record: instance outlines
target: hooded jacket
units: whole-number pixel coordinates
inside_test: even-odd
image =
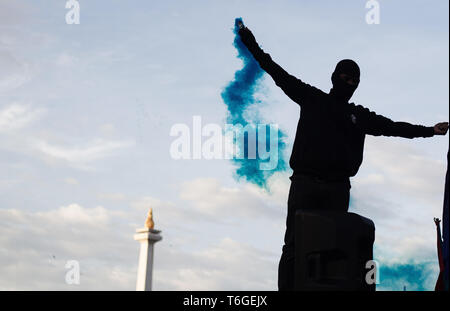
[[[289,162],[294,176],[300,174],[312,175],[325,180],[335,181],[344,180],[356,175],[362,162],[365,137],[366,135],[383,136],[394,136],[407,138],[430,137],[434,135],[434,128],[402,122],[395,122],[360,105],[343,101],[312,86],[289,74],[271,59],[270,55],[264,52],[253,38],[246,37],[244,43],[260,65],[273,79],[276,85],[280,87],[289,98],[301,106],[301,110],[292,152]]]

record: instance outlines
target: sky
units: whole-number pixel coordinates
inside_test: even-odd
[[[80,0],[80,24],[67,24],[65,2],[61,0],[0,0],[0,212],[0,290],[135,290],[139,244],[132,239],[136,229],[143,227],[148,209],[152,206],[156,229],[162,230],[163,240],[155,245],[153,290],[276,290],[278,265],[284,234],[290,171],[273,174],[268,181],[270,192],[233,176],[234,166],[230,160],[175,160],[169,152],[172,141],[170,130],[174,124],[185,124],[192,128],[193,116],[201,116],[203,123],[224,124],[228,112],[220,94],[242,66],[233,43],[234,18],[242,17],[263,49],[288,72],[328,93],[331,86],[331,73],[339,59],[352,58],[361,66],[361,83],[352,101],[394,120],[430,126],[449,119],[449,66],[448,1],[380,1],[380,24],[367,24],[365,1],[214,1],[154,1]],[[372,219],[376,227],[374,255],[380,266],[379,290],[433,290],[438,271],[434,217],[441,217],[449,136],[412,139],[367,136],[364,161],[358,174],[352,180],[350,211]],[[259,114],[277,125],[287,136],[287,153],[291,151],[300,109],[265,75],[261,83]],[[71,259],[80,263],[80,284],[66,284],[66,264]]]

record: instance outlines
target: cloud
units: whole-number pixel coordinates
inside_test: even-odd
[[[142,217],[135,212],[126,212],[110,210],[100,206],[89,208],[74,203],[45,211],[34,212],[15,209],[0,209],[0,289],[5,290],[134,290],[135,286],[139,249],[139,245],[132,237],[134,229],[129,225]],[[170,233],[174,228],[167,228],[162,241],[156,245],[154,269],[154,290],[271,290],[276,288],[276,278],[277,260],[272,253],[258,249],[225,236],[205,247],[197,248],[189,248],[189,232],[175,238]],[[78,260],[81,269],[80,286],[65,284],[66,265],[67,260]],[[183,247],[171,247],[176,243]]]
[[[279,228],[284,229],[284,214],[286,213],[287,191],[288,186],[284,178],[276,174],[269,179],[269,185],[273,185],[271,194],[254,185],[245,183],[232,186],[226,186],[219,180],[215,178],[198,178],[184,182],[178,187],[179,197],[174,196],[172,201],[161,200],[151,196],[145,196],[131,201],[130,206],[145,216],[150,207],[154,209],[154,216],[159,218],[161,225],[169,227],[177,227],[181,224],[188,226],[205,224],[236,225],[236,221],[245,222],[256,220],[269,223]]]
[[[364,164],[359,175],[352,180],[351,199],[351,209],[373,219],[380,228],[390,233],[392,238],[421,236],[430,242],[434,237],[433,217],[440,215],[442,212],[446,167],[443,161],[433,159],[423,151],[412,147],[402,142],[396,141],[369,138],[367,144]]]
[[[247,192],[234,188],[227,188],[215,179],[198,179],[184,183],[180,188],[181,198],[191,203],[187,208],[183,200],[178,204],[147,196],[132,202],[131,206],[142,214],[142,222],[137,224],[142,226],[146,212],[152,206],[155,219],[155,227],[163,230],[163,241],[155,246],[158,254],[155,260],[155,290],[276,290],[277,270],[279,255],[266,250],[262,250],[230,237],[226,235],[234,225],[220,219],[220,215],[228,215],[235,213],[237,209],[247,207],[242,203],[226,208],[227,204],[236,200],[235,195],[245,195]],[[214,206],[214,201],[197,194],[191,194],[195,190],[209,192],[213,198],[232,192],[230,201],[225,200],[216,202],[218,206]],[[204,226],[212,223],[216,228],[216,234],[210,234]],[[205,208],[219,210],[218,214],[211,215]],[[195,187],[202,187],[206,184],[212,184],[211,188],[197,189]],[[223,231],[217,228],[216,222],[225,227]],[[205,206],[194,207],[206,199]]]
[[[156,276],[156,280],[160,285],[161,290],[169,289],[176,290],[276,290],[277,270],[277,265],[273,258],[273,254],[259,250],[230,238],[224,237],[216,245],[182,256],[183,260],[175,262],[176,258],[174,252],[168,257],[168,261],[162,264]],[[179,269],[172,269],[176,265]]]
[[[96,227],[101,226],[105,226],[108,224],[109,216],[105,208],[100,206],[93,208],[84,208],[77,204],[69,204],[71,205],[61,207],[55,210],[50,211],[46,212],[40,212],[36,213],[36,217],[43,221],[50,223],[57,222],[61,222],[66,224],[70,226],[72,224],[79,224],[92,226]]]
[[[131,237],[131,231],[127,236],[120,233],[121,227],[117,225],[116,220],[124,215],[113,211],[109,211],[102,207],[85,208],[75,203],[51,210],[38,212],[32,212],[13,209],[0,209],[0,275],[0,288],[6,290],[75,290],[79,289],[92,290],[108,289],[113,290],[122,290],[133,289],[135,278],[137,247]],[[68,260],[79,260],[81,271],[81,282],[79,286],[65,284],[65,275],[67,271],[65,265]]]
[[[90,163],[97,160],[114,155],[118,150],[130,147],[134,145],[134,141],[118,141],[99,139],[95,139],[86,146],[59,146],[53,145],[43,140],[36,140],[33,144],[33,148],[51,159],[63,160],[73,166],[84,169],[91,169]]]
[[[422,236],[430,240],[434,238],[433,217],[442,213],[443,196],[445,180],[446,166],[443,160],[434,159],[424,152],[403,142],[387,139],[367,138],[364,163],[358,175],[352,179],[351,200],[350,209],[374,220],[381,229],[389,231],[392,237],[401,237]]]
[[[199,222],[207,220],[204,216],[184,206],[178,205],[171,201],[162,200],[149,196],[145,196],[130,201],[130,205],[131,209],[137,211],[142,216],[140,220],[132,225],[137,226],[143,226],[145,218],[150,208],[153,208],[153,216],[155,223],[155,229],[164,228],[169,228],[176,232],[189,232],[193,231],[187,226],[191,225],[199,224]]]
[[[373,220],[376,227],[374,258],[379,261],[382,268],[380,290],[403,290],[403,285],[409,290],[432,290],[437,277],[437,269],[436,232],[432,217],[442,214],[443,193],[446,168],[444,162],[432,158],[425,152],[413,147],[407,143],[393,139],[371,138],[367,139],[365,154],[365,161],[360,173],[352,180],[351,201],[350,210]]]
[[[417,200],[430,205],[437,204],[442,200],[446,168],[445,160],[445,153],[441,160],[437,160],[419,149],[411,146],[406,143],[391,139],[379,139],[368,137],[365,150],[365,166],[369,166],[375,173],[369,176],[364,180],[360,180],[365,184],[374,188],[380,186],[386,189],[390,189],[390,192],[406,197],[413,197]]]
[[[17,103],[13,103],[7,107],[0,110],[0,133],[5,132],[22,129],[40,118],[44,114],[44,109],[40,108],[34,108],[29,105],[26,105]]]
[[[281,189],[273,187],[275,194],[268,193],[264,190],[251,184],[244,183],[237,186],[231,187],[223,186],[218,179],[212,178],[198,178],[182,184],[180,194],[181,199],[191,203],[191,209],[206,216],[216,218],[239,218],[243,217],[255,219],[261,217],[271,219],[275,219],[280,218],[286,204],[287,197],[280,202],[278,196],[280,192],[284,192],[285,188]]]

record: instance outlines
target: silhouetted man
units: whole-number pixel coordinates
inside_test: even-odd
[[[445,135],[448,129],[448,122],[438,123],[433,128],[401,122],[395,122],[368,109],[348,102],[359,84],[360,69],[354,61],[346,59],[338,63],[331,77],[333,86],[328,94],[304,82],[289,74],[273,61],[270,56],[259,47],[251,31],[244,27],[239,32],[240,37],[259,64],[273,79],[289,98],[300,105],[301,111],[291,157],[289,162],[293,172],[288,201],[288,209],[283,250],[279,265],[278,282],[279,290],[294,290],[294,266],[295,212],[299,209],[324,209],[340,211],[347,211],[349,202],[350,177],[355,176],[362,162],[365,134],[377,136],[396,136],[408,138],[423,137],[431,137],[435,135]]]

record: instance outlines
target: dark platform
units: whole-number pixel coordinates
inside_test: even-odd
[[[369,219],[353,213],[343,212],[319,211],[320,212],[302,210],[296,213],[295,260],[295,290],[326,291],[336,290],[365,291],[375,291],[375,284],[366,284],[366,274],[371,270],[366,267],[366,262],[373,259],[373,245],[375,237],[375,227],[373,222]]]

